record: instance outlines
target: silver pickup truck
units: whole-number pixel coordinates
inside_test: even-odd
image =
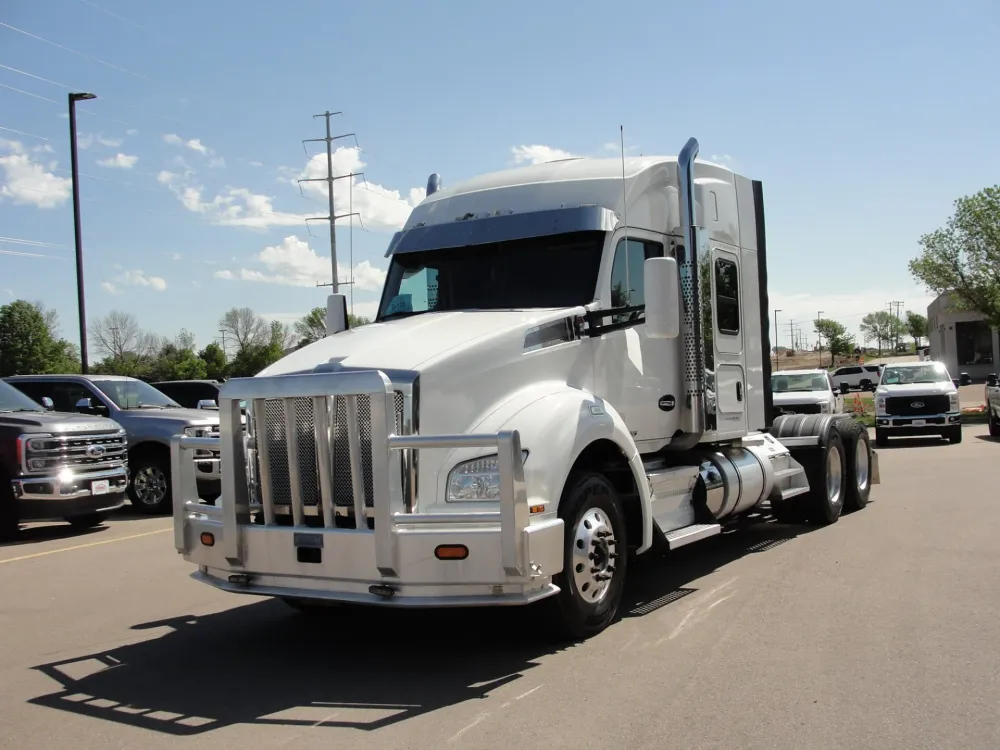
[[[1000,437],[1000,382],[996,373],[992,373],[987,376],[987,380],[985,390],[985,402],[989,425],[989,432],[992,437]]]
[[[218,411],[185,409],[172,399],[143,381],[131,377],[103,375],[24,375],[5,378],[8,383],[39,403],[45,398],[51,399],[56,410],[110,418],[121,425],[127,433],[129,469],[128,495],[132,504],[138,512],[153,514],[169,512],[172,506],[171,487],[170,440],[174,435],[182,434],[194,437],[218,437]],[[198,490],[202,499],[212,500],[221,493],[218,451],[199,450],[193,458],[197,470]]]

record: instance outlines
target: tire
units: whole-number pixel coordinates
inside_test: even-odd
[[[149,515],[155,515],[169,512],[172,506],[172,493],[169,457],[155,452],[142,453],[134,460],[130,459],[130,475],[128,487],[128,494],[132,505],[138,512]]]
[[[958,444],[962,442],[962,437],[963,435],[961,426],[947,428],[942,435],[952,444]]]
[[[868,504],[871,488],[872,465],[870,441],[867,429],[860,421],[853,419],[841,419],[836,424],[836,429],[840,436],[843,444],[845,457],[844,482],[844,495],[843,508],[845,512],[861,510]]]
[[[989,413],[989,434],[993,437],[1000,437],[1000,421],[996,420],[991,410]]]
[[[807,515],[799,497],[796,497],[786,501],[778,499],[772,499],[770,502],[770,513],[776,521],[783,524],[799,525],[807,522]]]
[[[833,426],[828,432],[825,444],[816,449],[803,451],[792,455],[804,466],[810,489],[803,499],[808,522],[818,525],[830,525],[837,522],[843,510],[845,495],[845,472],[846,462],[843,442],[837,429]]]
[[[71,517],[64,519],[73,527],[79,529],[86,529],[93,528],[102,524],[109,518],[111,514],[107,512],[101,513],[92,513]]]
[[[887,447],[889,440],[888,436],[885,432],[880,430],[876,426],[876,432],[875,441],[877,447]]]
[[[559,593],[545,600],[551,615],[550,623],[557,637],[579,640],[598,634],[614,620],[622,599],[628,559],[625,516],[620,499],[614,487],[603,475],[591,472],[570,474],[560,502],[559,515],[565,523],[564,570],[554,577],[554,582],[560,589]]]

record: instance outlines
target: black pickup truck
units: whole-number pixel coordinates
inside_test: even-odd
[[[20,523],[28,521],[45,521],[62,519],[79,528],[91,527],[102,523],[111,512],[125,504],[128,477],[126,433],[118,423],[110,419],[49,411],[50,404],[40,405],[7,383],[0,380],[0,539],[10,539],[16,535]]]

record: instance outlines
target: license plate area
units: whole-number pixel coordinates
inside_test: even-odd
[[[911,421],[912,426],[919,427],[925,426],[927,423],[925,419],[915,419]]]
[[[95,496],[104,495],[108,494],[110,490],[110,480],[105,479],[103,480],[94,480],[91,484],[91,494]]]
[[[299,563],[318,564],[322,563],[322,554],[324,542],[324,535],[320,533],[298,532],[293,533],[293,542],[296,552],[296,557]]]

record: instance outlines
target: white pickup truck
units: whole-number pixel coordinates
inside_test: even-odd
[[[876,424],[876,445],[885,446],[890,436],[939,435],[953,443],[960,443],[962,439],[961,413],[958,390],[945,366],[941,362],[919,361],[886,365],[875,392]]]
[[[843,411],[843,398],[835,387],[829,374],[822,369],[777,371],[771,377],[772,396],[775,414],[824,414],[839,413]]]

